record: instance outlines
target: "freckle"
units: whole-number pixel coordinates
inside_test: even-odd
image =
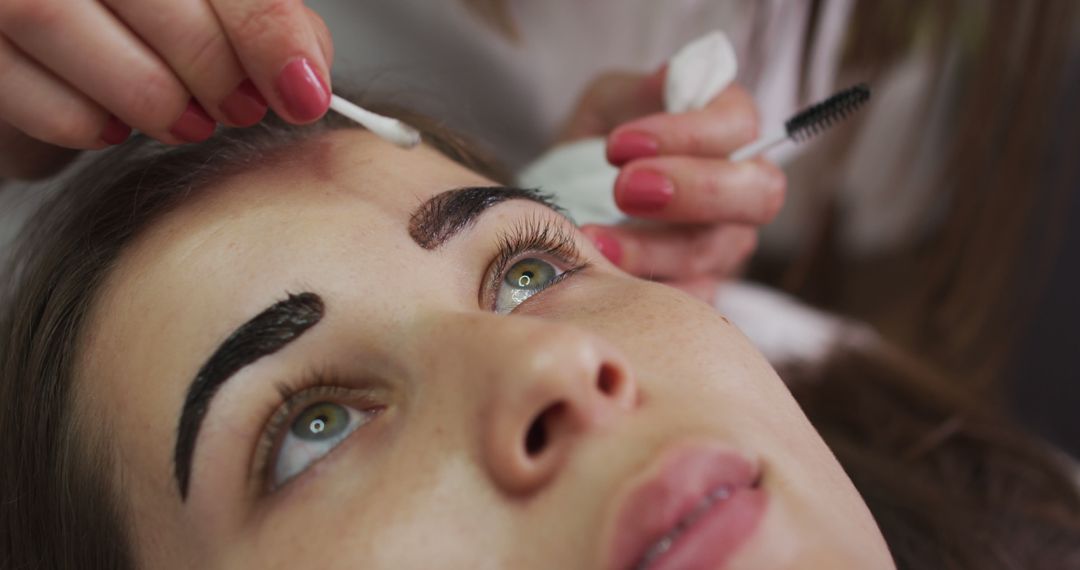
[[[731,324],[728,318],[722,315],[720,315],[720,318],[723,320],[725,324],[730,325],[732,325]]]

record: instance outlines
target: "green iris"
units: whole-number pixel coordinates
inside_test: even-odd
[[[527,258],[516,263],[506,272],[505,283],[510,286],[517,289],[530,290],[540,289],[547,285],[555,276],[555,269],[551,264],[535,258]]]
[[[302,440],[311,441],[322,441],[332,439],[342,433],[349,426],[349,413],[344,407],[338,404],[329,402],[321,402],[312,405],[305,409],[296,419],[291,428],[292,433]]]

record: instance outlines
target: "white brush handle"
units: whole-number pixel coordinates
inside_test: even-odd
[[[396,119],[379,115],[346,100],[335,94],[331,97],[330,109],[358,123],[381,138],[403,148],[412,148],[422,140],[418,131]]]
[[[759,155],[767,150],[788,140],[788,136],[786,131],[781,130],[762,137],[757,140],[738,149],[729,155],[729,160],[734,162],[752,158]]]

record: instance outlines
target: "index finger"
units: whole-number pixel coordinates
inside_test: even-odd
[[[319,34],[301,0],[212,0],[213,7],[246,73],[277,114],[293,123],[308,123],[321,117],[328,109],[330,101],[329,64],[324,57]]]
[[[618,167],[633,159],[664,155],[680,155],[706,157],[724,157],[733,151],[757,138],[759,129],[757,108],[750,94],[744,88],[734,85],[724,90],[703,109],[676,114],[658,113],[625,123],[612,131],[608,138],[607,152],[609,161]]]

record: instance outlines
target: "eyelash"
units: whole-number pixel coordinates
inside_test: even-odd
[[[544,287],[538,293],[555,285],[572,275],[589,267],[589,263],[584,259],[576,243],[574,234],[562,225],[541,214],[534,214],[517,222],[499,235],[497,242],[498,255],[490,266],[486,280],[486,286],[481,288],[479,303],[487,310],[494,310],[495,293],[508,268],[524,254],[542,253],[555,258],[568,266],[563,272]]]
[[[271,457],[283,434],[297,414],[316,401],[327,399],[338,401],[361,398],[356,397],[357,389],[345,387],[346,383],[330,370],[314,370],[299,376],[297,380],[292,380],[276,384],[275,387],[280,399],[267,411],[269,417],[264,426],[254,456],[259,487],[268,490],[271,479]]]
[[[536,214],[517,222],[498,236],[496,247],[498,252],[487,273],[486,284],[480,291],[480,305],[494,311],[494,293],[504,277],[505,272],[521,255],[540,253],[553,257],[569,267],[543,288],[549,288],[588,266],[576,244],[573,233],[548,217]],[[325,399],[337,400],[360,399],[356,393],[364,391],[346,387],[348,383],[333,372],[326,370],[314,370],[291,381],[279,383],[275,386],[281,398],[266,413],[269,417],[265,424],[255,451],[254,460],[259,488],[269,491],[272,455],[284,432],[298,413],[314,402]]]

